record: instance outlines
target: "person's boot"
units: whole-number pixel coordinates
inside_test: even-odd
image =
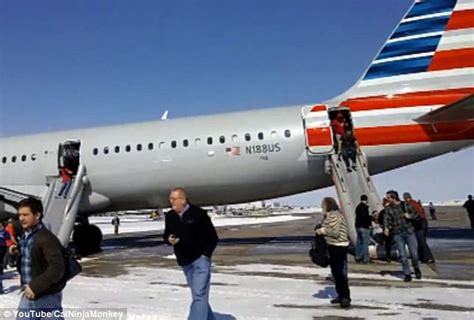
[[[331,304],[336,304],[340,303],[339,304],[341,303],[341,299],[338,297],[335,298],[330,301]]]
[[[421,270],[419,268],[415,268],[415,276],[417,279],[421,279],[422,277]]]
[[[412,279],[411,275],[405,275],[404,280],[404,282],[411,282],[412,280]]]
[[[346,298],[342,298],[340,304],[341,308],[345,308],[345,309],[349,308],[351,303],[350,300],[351,299]]]

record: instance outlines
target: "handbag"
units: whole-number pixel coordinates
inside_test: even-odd
[[[314,239],[311,244],[311,248],[309,251],[309,255],[310,257],[312,262],[317,265],[324,268],[328,266],[329,264],[329,260],[327,244],[323,236],[319,235],[316,234]]]

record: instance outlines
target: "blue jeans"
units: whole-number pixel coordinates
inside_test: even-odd
[[[356,260],[361,260],[366,263],[369,262],[369,250],[368,250],[370,238],[370,229],[366,228],[358,228],[357,231],[357,241],[355,254]]]
[[[417,242],[416,237],[414,233],[402,232],[394,235],[394,240],[397,246],[400,255],[400,259],[403,267],[403,271],[405,275],[410,275],[411,273],[406,250],[405,245],[407,245],[411,258],[413,267],[418,270],[419,266],[417,247]]]
[[[5,261],[4,257],[6,253],[7,249],[7,247],[5,246],[0,246],[0,292],[3,292],[3,270],[6,265],[4,265],[4,261]]]
[[[57,293],[51,294],[43,296],[35,300],[28,300],[23,294],[18,307],[18,311],[27,314],[18,314],[17,320],[36,320],[48,319],[62,320],[65,318],[61,317],[62,307],[62,291]],[[41,317],[41,312],[52,312],[52,317]],[[30,312],[30,314],[26,313]]]
[[[56,196],[61,197],[63,195],[64,198],[66,198],[72,184],[72,181],[68,182],[64,182],[62,186],[58,195]]]
[[[211,308],[209,304],[210,276],[211,277],[211,259],[203,255],[189,265],[182,267],[186,277],[187,283],[191,290],[192,296],[192,302],[189,313],[188,320],[213,320],[215,319]]]

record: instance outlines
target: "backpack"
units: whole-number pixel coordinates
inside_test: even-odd
[[[329,264],[329,260],[327,244],[324,238],[324,236],[316,234],[314,240],[312,241],[311,248],[309,251],[309,255],[313,263],[319,266],[324,268],[328,266]]]

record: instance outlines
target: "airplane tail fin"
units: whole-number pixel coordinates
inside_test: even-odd
[[[453,102],[470,94],[474,93],[474,0],[417,0],[411,7],[390,36],[362,77],[353,87],[332,101],[349,106],[351,100],[371,97],[382,98],[397,96],[426,94],[443,95],[448,94],[457,96],[447,102]]]

